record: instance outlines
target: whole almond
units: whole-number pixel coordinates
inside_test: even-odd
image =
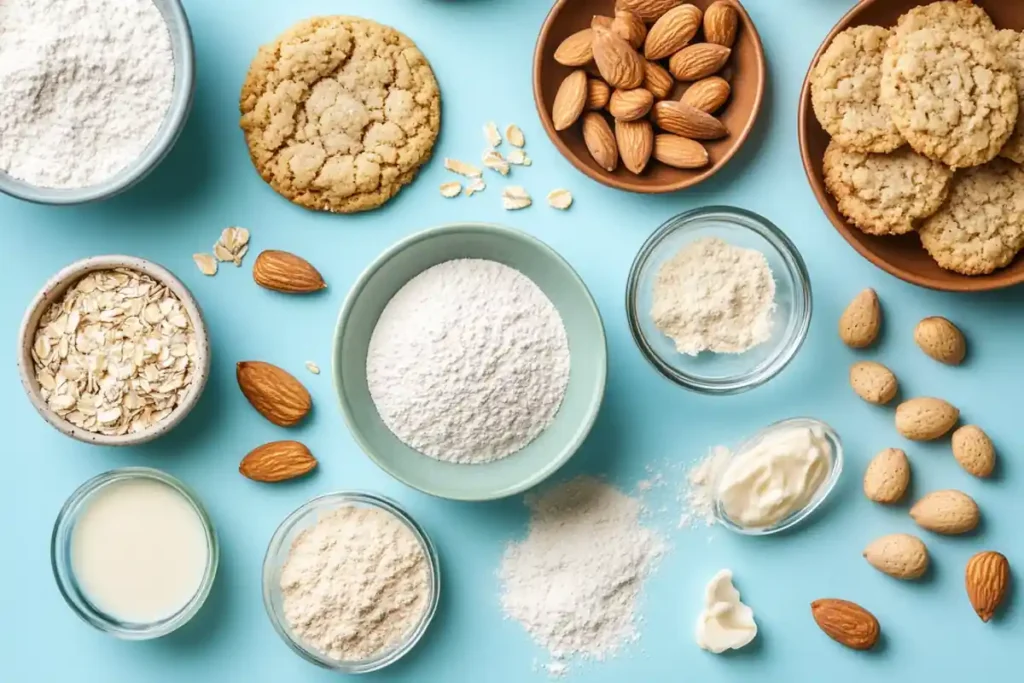
[[[627,41],[633,48],[638,50],[644,44],[647,34],[647,28],[643,20],[636,14],[629,10],[617,10],[613,21],[610,27],[613,33]]]
[[[739,25],[739,15],[736,9],[726,0],[718,0],[710,5],[705,13],[703,23],[705,40],[710,43],[714,43],[731,48],[735,41]]]
[[[312,400],[308,391],[295,377],[277,366],[262,361],[244,361],[238,363],[236,369],[236,379],[243,394],[257,411],[273,423],[285,427],[292,426],[300,422],[311,410]]]
[[[841,340],[848,346],[852,348],[864,348],[874,343],[880,331],[882,322],[882,315],[878,297],[874,290],[869,288],[860,292],[846,308],[839,319],[838,327]]]
[[[285,251],[275,250],[265,250],[258,255],[253,266],[253,277],[256,283],[262,287],[284,293],[311,293],[324,290],[327,286],[318,270],[303,258]]]
[[[930,397],[918,397],[904,402],[897,406],[895,414],[895,425],[898,432],[907,439],[918,441],[925,441],[937,439],[948,433],[956,424],[959,417],[959,410],[942,399]]]
[[[589,111],[599,110],[604,108],[608,105],[610,98],[611,90],[608,85],[598,78],[589,78],[587,84],[587,94],[586,98],[585,109]]]
[[[699,43],[685,47],[672,55],[669,61],[669,70],[678,81],[697,81],[715,74],[725,65],[731,54],[731,49],[723,46],[711,43]]]
[[[644,21],[648,23],[653,23],[668,11],[673,8],[681,4],[683,0],[616,0],[615,7],[618,10],[629,10],[634,12]]]
[[[593,31],[589,27],[575,33],[563,40],[554,52],[554,60],[560,64],[571,67],[577,67],[589,63],[593,58],[592,44],[593,40]]]
[[[675,85],[675,82],[670,73],[663,67],[655,62],[645,61],[644,66],[645,74],[643,87],[653,94],[656,100],[666,99],[670,96]]]
[[[262,445],[253,450],[243,458],[239,466],[239,472],[244,476],[255,481],[271,483],[289,480],[308,474],[317,466],[317,461],[306,446],[296,441],[277,441]]]
[[[957,535],[967,533],[975,529],[980,521],[980,511],[975,501],[965,493],[955,490],[941,490],[929,493],[914,504],[910,511],[911,518],[921,527],[940,534],[949,535]]]
[[[951,443],[954,457],[964,470],[977,477],[984,478],[991,476],[995,466],[996,457],[995,449],[991,440],[981,428],[975,425],[965,425],[955,430],[952,435]]]
[[[643,172],[652,155],[654,143],[654,135],[651,123],[646,120],[629,121],[615,120],[615,135],[619,152],[624,166],[632,173],[639,174]]]
[[[854,391],[865,401],[878,405],[888,404],[896,395],[898,391],[897,379],[890,369],[883,364],[871,361],[862,361],[853,364],[850,369],[849,380]]]
[[[966,354],[966,342],[963,334],[952,322],[942,317],[929,317],[920,321],[914,331],[914,340],[924,353],[935,360],[950,365],[957,365],[961,364]]]
[[[652,121],[660,128],[668,132],[695,140],[713,140],[728,136],[728,131],[722,123],[711,115],[682,102],[662,101],[656,103],[652,110]]]
[[[552,109],[552,122],[557,131],[565,130],[572,126],[579,118],[586,104],[588,89],[588,78],[585,70],[579,69],[569,74],[562,82],[557,90]]]
[[[593,48],[594,60],[603,79],[613,88],[630,89],[639,87],[644,79],[644,64],[643,59],[631,45],[608,29],[596,28],[594,32]]]
[[[601,15],[593,15],[591,23],[591,29],[598,28],[602,28],[611,29],[614,22],[614,17],[612,17]]]
[[[855,603],[839,599],[819,599],[811,603],[812,617],[824,633],[837,642],[849,648],[857,650],[869,650],[877,643],[880,633],[880,627],[876,618],[869,612]]]
[[[904,451],[894,448],[887,448],[878,453],[871,461],[866,469],[863,482],[863,489],[867,498],[875,502],[886,504],[893,504],[899,502],[905,495],[910,483],[911,469],[909,461]]]
[[[862,553],[867,562],[880,571],[897,579],[908,580],[918,579],[926,573],[929,565],[929,556],[926,546],[918,537],[908,534],[897,533],[881,537],[869,544]]]
[[[709,156],[705,147],[700,143],[684,137],[670,134],[658,134],[654,140],[653,155],[655,159],[669,166],[681,169],[696,169],[706,167],[709,162]]]
[[[612,93],[608,105],[608,111],[616,120],[625,121],[633,121],[644,117],[650,110],[654,102],[654,97],[650,92],[642,88],[637,88],[629,90],[616,90]]]
[[[1006,597],[1011,579],[1009,562],[1005,556],[995,551],[982,551],[973,556],[966,565],[965,578],[966,589],[971,605],[983,622],[989,622]]]
[[[644,45],[644,56],[649,60],[656,60],[668,57],[688,45],[697,33],[701,25],[702,11],[692,4],[685,4],[671,9],[660,17],[649,30]]]
[[[684,93],[680,100],[681,101],[709,114],[713,114],[723,107],[731,95],[731,87],[725,79],[717,76],[712,76],[693,83]]]
[[[588,112],[583,117],[582,129],[584,141],[592,157],[601,168],[609,172],[613,172],[617,166],[619,155],[615,137],[607,121],[601,114],[594,112]]]

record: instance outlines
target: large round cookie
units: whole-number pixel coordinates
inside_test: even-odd
[[[923,222],[919,230],[923,246],[942,268],[968,275],[982,275],[1008,265],[1024,245],[1024,169],[1004,159],[997,159],[989,164],[960,172],[954,179],[948,201],[938,212]]]
[[[986,35],[995,31],[995,26],[990,16],[980,7],[970,0],[942,0],[913,8],[901,16],[893,30],[893,34],[897,39],[919,29],[933,27],[948,29],[958,28],[974,32],[980,35]]]
[[[300,22],[271,44],[261,47],[251,66],[240,95],[241,124],[254,165],[266,182],[287,199],[310,209],[347,213],[369,210],[384,204],[415,177],[418,169],[429,159],[440,128],[440,91],[429,63],[413,42],[397,30],[365,19],[343,16],[327,16]]]
[[[917,221],[935,213],[946,199],[953,172],[943,165],[917,154],[907,147],[890,154],[864,154],[842,148],[833,141],[826,150],[823,167],[826,187],[836,199],[840,212],[865,233],[876,235],[895,235],[908,233],[914,230]]]
[[[880,99],[881,66],[886,45],[890,33],[887,29],[875,26],[863,25],[844,30],[836,36],[822,55],[811,74],[811,102],[818,121],[836,143],[855,151],[885,153],[897,149],[905,142]]]
[[[954,169],[984,164],[996,156],[1014,129],[1018,112],[1018,103],[1016,82],[1000,53],[991,43],[992,36],[984,37],[973,31],[933,27],[916,30],[901,36],[893,34],[883,60],[882,100],[888,107],[894,123],[915,150]]]
[[[1013,132],[999,154],[1018,163],[1024,163],[1024,34],[1011,30],[1002,30],[996,35],[995,42],[997,48],[1001,51],[1017,81],[1019,110],[1017,122]]]

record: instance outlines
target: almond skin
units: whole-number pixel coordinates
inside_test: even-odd
[[[276,441],[259,446],[244,457],[239,466],[239,472],[244,476],[254,481],[270,483],[284,481],[304,476],[317,467],[317,461],[306,446],[296,441]]]
[[[994,615],[1006,597],[1011,579],[1010,566],[1006,557],[996,551],[984,551],[976,554],[967,563],[965,574],[966,590],[971,604],[981,620],[987,623]]]
[[[655,104],[652,110],[652,121],[660,128],[671,133],[695,140],[713,140],[728,136],[728,131],[722,123],[712,116],[689,105],[679,102],[663,101]]]
[[[693,83],[684,93],[680,101],[709,114],[713,114],[723,107],[730,97],[731,91],[731,85],[724,79],[717,76],[712,76]]]
[[[589,63],[593,58],[592,44],[593,40],[593,31],[589,27],[575,33],[566,38],[556,49],[554,53],[554,60],[560,64],[571,67],[577,67]]]
[[[985,478],[990,477],[995,467],[996,457],[994,445],[985,432],[979,427],[975,425],[965,425],[954,431],[951,440],[952,450],[955,458],[964,470],[976,477]]]
[[[683,3],[682,0],[616,0],[615,6],[616,10],[628,10],[634,12],[644,21],[648,23],[652,23],[671,9]]]
[[[715,74],[725,65],[731,54],[731,49],[711,43],[699,43],[685,47],[672,55],[669,61],[669,70],[678,81],[697,81]]]
[[[709,162],[709,156],[706,148],[698,142],[681,136],[666,134],[660,134],[655,137],[653,153],[654,158],[667,165],[681,169],[696,169],[706,167]]]
[[[690,3],[671,9],[659,18],[650,29],[644,43],[644,56],[649,60],[658,60],[668,57],[688,45],[697,33],[701,25],[702,11]]]
[[[611,94],[611,90],[609,86],[601,80],[597,78],[589,78],[587,84],[587,91],[585,109],[591,111],[604,109],[609,103]]]
[[[675,85],[675,82],[671,75],[665,68],[658,64],[650,61],[645,61],[644,65],[645,73],[643,87],[653,94],[656,100],[666,99],[670,96]]]
[[[591,29],[600,28],[605,28],[610,30],[614,22],[614,17],[612,17],[601,15],[593,15],[591,23]]]
[[[567,76],[562,82],[557,90],[552,109],[552,123],[557,131],[563,131],[572,126],[579,118],[586,104],[588,89],[588,77],[584,70],[578,69]]]
[[[603,79],[612,87],[622,89],[631,89],[639,87],[644,79],[643,59],[631,45],[608,29],[596,28],[594,32],[593,48],[594,60]]]
[[[869,650],[877,643],[880,633],[880,627],[876,618],[869,612],[855,603],[839,599],[819,599],[811,603],[812,616],[823,632],[838,643],[855,650]]]
[[[236,369],[236,379],[243,394],[257,411],[273,423],[283,427],[290,427],[300,422],[311,410],[312,400],[308,391],[296,378],[281,368],[265,362],[257,361],[244,361],[238,363]]]
[[[882,313],[876,292],[870,288],[862,291],[854,298],[841,315],[838,325],[840,339],[848,346],[857,349],[869,347],[877,338],[882,324]]]
[[[920,499],[910,510],[910,516],[919,526],[933,532],[946,535],[960,535],[974,530],[980,522],[980,511],[975,501],[968,495],[956,490],[933,491]]]
[[[878,405],[884,405],[890,402],[898,392],[898,382],[892,371],[883,364],[871,361],[863,361],[852,364],[848,380],[857,395],[867,402]]]
[[[735,8],[728,2],[724,0],[718,0],[709,6],[705,13],[703,23],[705,40],[710,43],[714,43],[731,49],[735,41],[739,25],[739,15]]]
[[[938,439],[948,433],[956,424],[959,418],[959,410],[942,399],[930,397],[918,397],[906,401],[897,406],[895,414],[895,425],[898,432],[907,439],[918,441],[926,441]]]
[[[264,288],[280,292],[297,294],[317,292],[327,287],[319,271],[304,259],[288,252],[277,250],[266,250],[258,255],[253,267],[253,277],[256,283]]]
[[[875,502],[883,504],[894,504],[902,500],[909,486],[911,474],[910,463],[904,451],[894,448],[887,448],[877,454],[871,461],[866,469],[863,482],[863,489],[867,498]]]
[[[654,145],[654,137],[653,128],[650,122],[646,120],[628,121],[616,120],[615,125],[615,137],[623,164],[631,173],[638,174],[643,172],[651,157]]]
[[[600,113],[590,112],[583,116],[582,130],[584,141],[592,157],[601,168],[609,172],[613,172],[617,166],[619,156],[615,137],[607,121]]]
[[[621,121],[633,121],[644,117],[650,110],[654,102],[654,97],[650,92],[642,88],[637,88],[630,90],[617,90],[612,93],[608,106],[608,110],[615,119]]]
[[[614,18],[610,26],[612,32],[627,41],[633,48],[638,50],[644,44],[647,34],[647,27],[641,18],[636,14],[629,10],[616,10]]]
[[[877,539],[868,545],[862,555],[873,567],[892,577],[903,580],[911,580],[918,579],[926,573],[929,565],[929,556],[926,546],[918,537],[907,534],[892,534]]]
[[[929,317],[920,321],[914,331],[914,341],[924,353],[933,359],[944,364],[956,366],[962,363],[966,355],[966,342],[963,334],[952,322],[942,317]]]

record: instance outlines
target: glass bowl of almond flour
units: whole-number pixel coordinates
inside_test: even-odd
[[[798,353],[808,333],[812,310],[811,284],[804,261],[792,241],[775,225],[755,213],[733,207],[711,206],[683,213],[668,220],[643,245],[633,263],[627,284],[626,309],[632,334],[643,356],[665,377],[686,388],[706,394],[734,394],[760,386],[780,373]]]

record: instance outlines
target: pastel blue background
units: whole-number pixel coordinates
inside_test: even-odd
[[[833,423],[848,446],[848,470],[829,509],[796,534],[758,540],[712,531],[674,532],[674,504],[660,519],[675,547],[646,587],[642,641],[614,661],[576,668],[571,676],[593,682],[644,681],[959,681],[966,675],[1014,678],[1024,620],[1015,605],[998,621],[985,626],[974,616],[963,592],[962,566],[974,551],[993,547],[1024,567],[1019,522],[1024,516],[1019,453],[1021,291],[972,296],[934,293],[906,285],[873,268],[842,241],[816,205],[801,168],[796,133],[798,91],[812,53],[851,0],[747,0],[769,55],[770,85],[761,119],[749,143],[722,173],[694,190],[656,199],[620,193],[592,183],[561,159],[544,135],[533,109],[530,68],[535,37],[550,3],[539,0],[186,0],[199,59],[195,109],[176,150],[144,184],[112,202],[60,210],[0,199],[4,259],[0,272],[0,314],[9,354],[0,383],[4,444],[0,502],[0,679],[14,683],[329,681],[335,678],[292,655],[269,625],[260,600],[260,567],[266,544],[278,521],[310,496],[340,488],[367,488],[398,498],[433,536],[442,556],[445,590],[436,621],[420,648],[375,680],[519,683],[546,678],[532,667],[544,654],[515,622],[502,621],[495,572],[505,543],[524,534],[526,515],[519,498],[478,506],[430,499],[387,478],[357,449],[344,427],[327,371],[336,315],[347,289],[365,265],[392,242],[421,228],[452,221],[479,220],[505,223],[545,239],[574,265],[593,292],[607,325],[610,359],[606,402],[590,440],[562,474],[593,472],[631,489],[652,463],[690,461],[714,444],[735,442],[770,421],[807,413]],[[256,48],[305,16],[341,12],[368,16],[406,31],[432,60],[444,92],[444,126],[434,159],[416,182],[382,210],[351,217],[312,214],[277,197],[252,171],[237,123],[238,90]],[[122,450],[89,447],[64,438],[35,415],[18,384],[14,363],[16,331],[26,304],[53,271],[83,256],[120,252],[154,259],[175,271],[196,293],[206,313],[215,357],[211,380],[198,410],[172,435],[146,447]],[[665,381],[642,360],[627,330],[622,299],[629,265],[640,244],[661,222],[680,211],[711,203],[733,204],[762,213],[790,234],[808,261],[815,294],[814,322],[806,346],[790,368],[770,384],[743,396],[713,399],[689,393]],[[62,502],[78,484],[98,472],[125,465],[154,465],[182,478],[202,495],[219,530],[224,553],[211,600],[192,624],[164,640],[144,643],[120,642],[89,629],[63,604],[50,575],[48,545],[52,522]],[[934,556],[934,576],[919,584],[901,584],[871,569],[859,556],[864,544],[880,534],[915,530],[904,509],[881,509],[860,495],[860,476],[870,455],[886,446],[906,447],[914,464],[914,492],[956,486],[977,497],[986,517],[978,537],[951,539],[924,536]],[[958,468],[946,445],[905,444],[893,431],[891,411],[860,403],[846,386],[847,367],[856,358],[877,358],[891,365],[908,394],[941,394],[989,431],[1001,453],[1002,472],[995,481],[975,481]],[[490,119],[522,125],[535,165],[513,173],[539,201],[531,210],[508,214],[500,208],[500,181],[469,201],[440,199],[444,155],[474,160],[482,150],[481,124]],[[256,288],[246,268],[225,267],[214,280],[202,277],[190,260],[230,224],[252,228],[254,250],[281,248],[311,257],[331,284],[324,296],[288,299]],[[722,566],[734,569],[744,597],[754,608],[763,634],[755,646],[738,656],[716,657],[696,649],[691,632],[706,580]],[[234,363],[259,358],[290,368],[309,385],[317,404],[313,418],[295,432],[278,429],[252,411],[234,385]],[[846,651],[825,638],[811,620],[807,603],[822,596],[845,596],[874,610],[883,625],[885,645],[872,655]],[[261,442],[293,436],[307,442],[323,463],[315,477],[292,485],[260,486],[237,475],[239,457]],[[834,331],[844,303],[867,285],[878,289],[885,305],[887,332],[879,350],[857,355],[841,346]],[[914,322],[935,313],[960,323],[971,341],[971,359],[962,369],[941,368],[918,352],[911,341]],[[578,201],[568,214],[556,213],[541,201],[550,188],[568,186]],[[301,367],[306,360],[318,361],[325,373],[315,378]]]

